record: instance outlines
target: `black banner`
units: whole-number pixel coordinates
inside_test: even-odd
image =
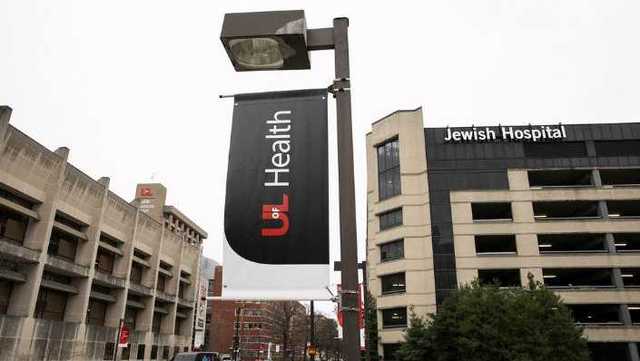
[[[227,179],[225,214],[225,234],[229,245],[235,253],[248,260],[263,264],[329,264],[328,173],[327,89],[306,90],[236,95],[234,109]]]

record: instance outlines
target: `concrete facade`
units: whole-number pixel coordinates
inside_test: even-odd
[[[600,173],[603,169],[640,169],[640,156],[634,152],[615,156],[602,156],[595,151],[595,143],[612,141],[631,142],[640,140],[640,124],[627,125],[578,125],[570,127],[567,142],[585,144],[585,154],[573,159],[566,158],[527,159],[523,143],[455,144],[443,142],[444,128],[424,128],[421,109],[396,112],[374,123],[367,137],[368,177],[368,234],[367,257],[369,290],[376,297],[379,317],[380,353],[390,350],[400,341],[406,326],[386,327],[383,312],[389,308],[413,308],[419,315],[434,312],[451,287],[446,284],[461,285],[477,279],[484,271],[499,273],[504,270],[518,272],[518,283],[526,286],[528,273],[557,292],[570,307],[588,306],[596,313],[599,307],[612,307],[619,314],[615,322],[581,322],[587,341],[600,351],[594,353],[594,360],[609,350],[611,356],[622,349],[627,360],[639,360],[636,343],[640,341],[640,330],[637,317],[631,315],[640,303],[640,291],[631,282],[640,263],[640,249],[616,250],[622,243],[614,241],[614,234],[631,234],[635,237],[640,230],[640,214],[621,216],[606,209],[611,201],[624,201],[625,206],[633,210],[640,201],[640,184],[608,185],[601,182]],[[401,193],[385,199],[380,199],[378,147],[391,140],[398,140],[399,149]],[[602,234],[604,248],[596,250],[574,250],[543,252],[548,245],[538,239],[539,235],[561,235],[566,234]],[[534,170],[581,170],[593,180],[589,185],[541,187],[530,184],[528,172]],[[597,216],[556,219],[535,211],[536,204],[572,202],[588,201],[597,206]],[[611,275],[610,284],[588,287],[569,284],[559,287],[550,282],[561,272],[573,270],[604,270]],[[477,252],[476,236],[504,235],[515,238],[515,248],[506,252]],[[510,204],[510,219],[480,220],[473,217],[472,204]],[[384,261],[381,256],[381,246],[393,240],[405,240],[403,257]],[[402,224],[388,229],[380,230],[380,217],[393,209],[402,209]],[[382,281],[387,275],[403,274],[404,288],[401,292],[382,292]]]
[[[194,310],[202,242],[208,235],[174,207],[164,205],[166,190],[161,184],[139,184],[134,202],[127,202],[109,190],[109,179],[105,177],[95,181],[68,162],[69,148],[60,148],[52,152],[9,124],[11,108],[0,106],[0,291],[0,360],[103,360],[118,352],[121,359],[169,359],[176,351],[189,349],[192,341]],[[121,318],[130,329],[129,348],[118,348],[114,345]]]

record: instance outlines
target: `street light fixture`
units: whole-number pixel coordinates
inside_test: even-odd
[[[301,69],[310,69],[310,64],[307,50],[306,37],[306,27],[304,15],[304,11],[300,10],[285,11],[225,14],[221,37],[222,42],[237,72],[238,71],[282,70]]]
[[[358,321],[357,289],[358,285],[354,172],[348,40],[349,19],[345,18],[334,18],[332,28],[306,29],[304,10],[293,11],[280,11],[225,14],[221,36],[221,40],[236,71],[289,70],[310,68],[308,51],[321,50],[333,50],[335,61],[335,78],[329,89],[336,99],[339,184],[341,258],[342,270],[341,274],[343,315],[343,353],[346,361],[359,361],[360,335]]]

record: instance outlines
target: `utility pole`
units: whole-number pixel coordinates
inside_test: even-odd
[[[310,302],[310,344],[313,351],[314,352],[309,352],[309,356],[311,361],[315,361],[315,349],[316,351],[315,342],[315,317],[314,306],[314,302],[312,299]]]

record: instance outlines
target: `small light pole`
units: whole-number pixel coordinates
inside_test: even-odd
[[[290,70],[295,69],[310,69],[308,51],[325,50],[333,50],[335,61],[335,78],[329,89],[336,99],[339,184],[341,258],[343,267],[341,275],[343,314],[343,352],[346,361],[359,361],[360,336],[358,324],[358,308],[356,300],[358,283],[357,270],[357,247],[353,148],[348,41],[348,33],[349,19],[342,17],[334,19],[332,28],[306,29],[304,10],[280,11],[225,14],[221,36],[221,40],[236,71]]]

